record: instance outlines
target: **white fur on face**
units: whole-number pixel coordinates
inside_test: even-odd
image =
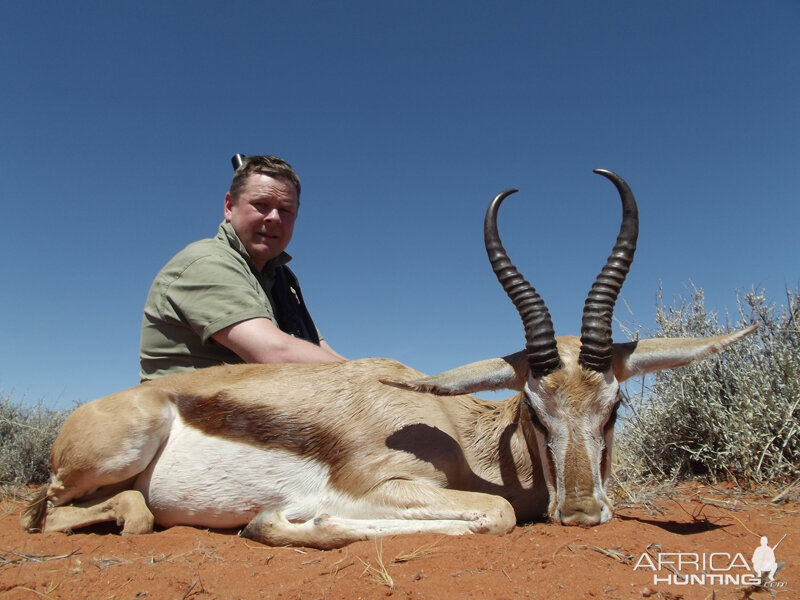
[[[586,386],[592,393],[580,398],[557,387],[549,387],[545,381],[530,379],[525,389],[525,396],[539,421],[546,430],[546,434],[536,429],[536,436],[550,496],[550,517],[558,521],[570,517],[563,512],[566,500],[571,493],[573,498],[586,497],[588,492],[600,508],[600,522],[607,522],[612,517],[611,504],[606,495],[606,486],[610,469],[610,457],[613,428],[607,429],[609,418],[616,404],[619,385],[610,371],[603,375],[601,386]]]

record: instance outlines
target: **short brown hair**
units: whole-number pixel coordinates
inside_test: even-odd
[[[295,186],[299,203],[301,188],[300,180],[296,173],[289,163],[276,156],[267,155],[265,156],[247,156],[242,158],[242,165],[236,168],[229,192],[233,198],[237,199],[240,192],[250,175],[257,174],[265,175],[276,178],[283,178],[288,180]]]

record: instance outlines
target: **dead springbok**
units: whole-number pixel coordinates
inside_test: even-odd
[[[548,310],[537,293],[511,263],[499,239],[496,223],[498,207],[511,191],[498,195],[489,206],[485,221],[485,243],[494,272],[522,316],[527,340],[526,350],[510,356],[474,363],[429,378],[392,360],[370,359],[331,364],[222,366],[161,378],[81,406],[66,421],[51,450],[52,477],[21,519],[27,530],[64,531],[103,521],[118,521],[124,534],[149,533],[155,524],[167,527],[180,524],[217,528],[244,528],[243,535],[266,544],[334,548],[371,537],[418,532],[505,534],[520,522],[546,516],[564,524],[592,525],[609,521],[613,512],[606,491],[610,468],[613,430],[619,399],[619,383],[634,375],[682,365],[719,351],[750,333],[754,328],[706,339],[653,339],[617,345],[611,342],[612,311],[633,257],[638,231],[638,211],[628,184],[612,172],[596,171],[613,182],[622,197],[623,221],[613,252],[587,296],[580,337],[555,338]],[[519,390],[515,397],[498,402],[480,400],[465,394],[503,388]]]

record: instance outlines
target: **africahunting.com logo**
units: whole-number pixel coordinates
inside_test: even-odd
[[[653,572],[653,584],[682,585],[729,585],[733,586],[748,585],[770,588],[783,588],[787,583],[775,580],[775,574],[785,563],[777,561],[775,551],[786,536],[785,534],[774,546],[770,546],[767,537],[761,537],[761,543],[753,552],[750,562],[740,551],[733,554],[725,552],[700,553],[692,552],[662,552],[659,545],[650,545],[640,556],[634,567],[634,571],[644,570]]]

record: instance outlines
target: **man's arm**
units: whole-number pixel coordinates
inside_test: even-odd
[[[346,361],[347,359],[336,352],[336,351],[332,349],[330,345],[329,345],[324,339],[320,341],[320,346],[326,350],[330,352],[336,356],[342,361]]]
[[[341,362],[346,360],[336,353],[325,343],[319,346],[298,338],[292,337],[279,329],[267,318],[254,318],[231,325],[212,335],[213,339],[234,352],[247,363],[302,363],[325,362]]]

